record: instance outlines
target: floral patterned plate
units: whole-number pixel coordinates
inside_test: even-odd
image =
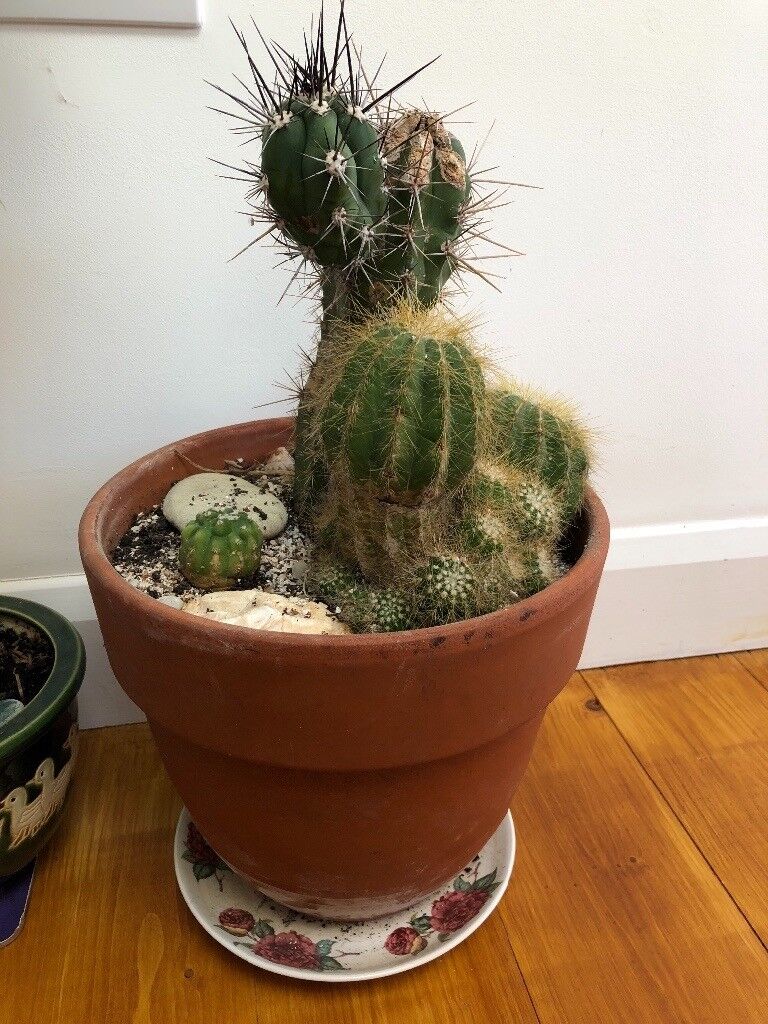
[[[307,917],[269,900],[230,870],[207,844],[184,809],[180,817],[175,836],[175,867],[181,893],[199,924],[223,946],[250,963],[276,973],[302,979],[328,981],[360,981],[391,975],[417,967],[449,951],[469,936],[492,912],[508,885],[515,856],[515,832],[509,813],[486,845],[449,886],[432,894],[415,906],[388,917],[356,922],[339,922]]]

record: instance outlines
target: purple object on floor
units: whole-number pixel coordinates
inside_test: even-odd
[[[33,877],[36,862],[34,858],[28,865],[15,874],[6,878],[0,879],[0,947],[10,943],[19,933],[23,924]]]

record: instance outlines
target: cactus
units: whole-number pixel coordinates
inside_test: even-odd
[[[313,560],[308,573],[307,582],[310,589],[356,631],[391,632],[409,628],[414,616],[413,602],[405,592],[390,588],[369,587],[352,571],[322,556]]]
[[[427,305],[436,302],[450,274],[467,266],[465,246],[456,244],[478,225],[471,206],[472,186],[462,146],[449,131],[440,113],[413,109],[391,111],[387,98],[428,64],[390,89],[375,92],[353,51],[342,4],[332,53],[326,50],[323,15],[303,61],[276,47],[266,49],[278,73],[271,87],[252,59],[245,36],[236,30],[256,85],[241,98],[218,86],[214,87],[239,106],[236,130],[261,138],[261,164],[232,168],[253,184],[247,198],[253,204],[254,220],[269,225],[264,233],[277,237],[290,256],[315,269],[326,316],[345,317],[369,313],[379,305],[408,295]]]
[[[368,628],[373,632],[395,632],[411,628],[415,622],[412,601],[404,591],[393,588],[372,591],[370,599],[370,610]]]
[[[444,623],[463,619],[477,613],[476,601],[477,579],[469,564],[461,558],[451,555],[442,555],[430,558],[423,572],[419,585],[419,599],[427,614],[432,617],[433,621]]]
[[[254,576],[259,566],[263,533],[257,524],[244,513],[211,510],[199,513],[182,531],[179,555],[179,566],[184,576],[194,585],[204,590],[219,589],[231,589],[233,584],[239,580],[247,580]]]
[[[525,597],[536,593],[548,586],[565,573],[566,568],[553,545],[541,544],[528,549],[525,553],[523,571],[520,581],[520,596]]]
[[[489,396],[497,458],[516,470],[529,474],[554,491],[560,498],[562,519],[570,517],[581,507],[588,468],[588,441],[585,433],[567,411],[559,411],[543,402],[536,402],[510,390],[496,390]]]
[[[458,489],[473,468],[477,443],[477,413],[484,389],[479,362],[465,343],[411,333],[395,321],[365,332],[356,346],[350,349],[321,418],[322,441],[328,463],[342,464],[351,481],[368,485],[372,494],[380,500],[413,507]]]
[[[587,436],[567,410],[498,382],[486,387],[486,363],[476,350],[467,322],[447,315],[440,303],[448,280],[466,270],[488,281],[487,264],[470,264],[473,247],[484,242],[513,255],[518,253],[487,237],[486,215],[503,197],[502,182],[481,181],[440,114],[398,105],[390,112],[391,93],[414,76],[383,90],[364,69],[348,34],[343,0],[331,50],[326,46],[323,12],[298,58],[262,40],[277,73],[271,85],[251,58],[244,36],[238,32],[254,81],[243,98],[221,90],[240,107],[235,130],[261,140],[261,162],[234,169],[251,182],[252,218],[298,266],[291,281],[303,274],[323,305],[318,344],[300,388],[295,437],[294,507],[301,526],[312,536],[315,548],[306,586],[358,631],[388,631],[447,622],[495,610],[549,584],[564,572],[558,552],[559,539],[582,504],[589,459]]]
[[[321,466],[315,473],[328,479],[321,500],[307,518],[321,544],[360,566],[367,579],[380,584],[395,583],[404,566],[421,559],[431,546],[437,546],[451,509],[450,501],[471,474],[484,428],[485,392],[481,362],[471,347],[466,324],[446,320],[442,314],[401,303],[389,316],[369,318],[359,324],[349,324],[335,336],[333,349],[318,365],[322,387],[304,395],[304,420],[296,441],[306,467]]]
[[[410,109],[388,126],[386,137],[388,152],[386,178],[389,199],[387,220],[394,235],[393,241],[378,250],[373,259],[374,288],[397,290],[398,286],[411,293],[424,305],[433,305],[456,266],[453,244],[460,233],[462,211],[472,192],[463,147],[447,130],[439,114]]]
[[[384,169],[378,150],[378,132],[359,107],[334,93],[323,97],[294,97],[281,104],[262,129],[262,164],[263,186],[281,229],[312,260],[324,267],[349,264],[371,240],[375,227],[385,214],[387,197],[384,187]]]

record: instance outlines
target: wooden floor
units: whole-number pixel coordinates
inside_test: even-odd
[[[526,778],[513,805],[520,849],[510,888],[493,916],[464,945],[432,964],[381,982],[352,985],[289,982],[249,966],[226,953],[199,928],[176,892],[170,842],[179,807],[143,725],[85,733],[70,817],[40,861],[29,915],[21,937],[0,954],[0,1024],[103,1024],[370,1024],[533,1024],[767,1024],[768,1015],[768,651],[589,671],[575,677],[550,710]]]

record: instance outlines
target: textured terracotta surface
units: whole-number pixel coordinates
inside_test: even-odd
[[[121,685],[146,714],[169,774],[202,832],[229,864],[258,884],[295,895],[294,903],[306,911],[337,899],[366,899],[386,909],[407,903],[445,882],[481,848],[500,822],[526,766],[543,712],[577,666],[608,546],[609,524],[600,501],[591,491],[580,535],[573,540],[581,555],[567,576],[540,594],[494,614],[448,626],[387,635],[319,637],[266,633],[204,620],[167,607],[136,591],[114,571],[107,557],[137,512],[161,500],[171,483],[193,471],[176,452],[216,469],[228,458],[260,459],[291,438],[292,420],[272,418],[199,434],[140,459],[109,481],[89,503],[80,526],[81,554],[112,667]]]

